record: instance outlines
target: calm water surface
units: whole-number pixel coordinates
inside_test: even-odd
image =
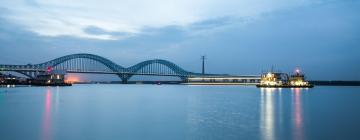
[[[30,87],[0,88],[0,140],[7,140],[107,140],[132,139],[171,140],[194,139],[213,140],[211,139],[236,140],[240,139],[249,140],[328,140],[332,139],[347,140],[360,140],[360,87],[316,87],[312,89],[260,89],[249,86],[194,86],[172,85],[76,85],[71,87]]]

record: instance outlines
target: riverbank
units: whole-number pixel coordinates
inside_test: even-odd
[[[360,81],[308,81],[312,84],[318,86],[360,86]]]
[[[127,81],[129,82],[125,84],[173,84],[178,85],[182,84],[183,85],[255,85],[255,83],[248,84],[244,83],[210,83],[212,82],[204,83],[196,83],[177,81]],[[360,86],[360,81],[308,81],[312,84],[316,86]],[[64,84],[66,85],[59,84],[31,84],[23,82],[18,82],[20,83],[1,83],[0,85],[5,86],[10,85],[33,86],[70,86],[71,84]],[[120,81],[110,81],[106,82],[102,81],[92,81],[90,82],[77,82],[71,83],[74,84],[124,84]]]

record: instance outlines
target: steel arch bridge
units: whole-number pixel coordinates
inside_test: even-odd
[[[69,73],[85,73],[108,74],[114,74],[119,76],[123,82],[127,82],[132,76],[137,75],[143,75],[166,76],[174,76],[179,77],[184,81],[187,77],[198,76],[203,75],[200,73],[196,73],[190,72],[185,70],[173,63],[169,61],[160,59],[156,59],[144,61],[127,68],[117,64],[108,59],[97,55],[81,53],[82,54],[76,54],[68,55],[61,57],[42,63],[38,64],[18,65],[0,65],[0,71],[12,71],[20,73],[25,75],[33,79],[37,74],[46,72],[49,67],[53,70],[63,70]]]

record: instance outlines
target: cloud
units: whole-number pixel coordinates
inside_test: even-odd
[[[108,39],[110,40],[111,39],[115,40],[122,39],[133,36],[133,34],[126,32],[111,31],[107,31],[101,28],[94,26],[89,26],[83,29],[83,30],[86,34],[100,36],[100,35],[104,35],[109,37]]]
[[[130,1],[126,0],[104,0],[100,2],[96,0],[80,0],[76,1],[70,0],[15,0],[13,1],[0,1],[0,7],[8,8],[9,13],[0,15],[12,22],[20,25],[27,30],[42,36],[48,36],[52,37],[63,36],[70,36],[84,38],[106,40],[113,40],[124,39],[124,37],[112,34],[93,34],[82,29],[90,27],[95,27],[108,32],[117,32],[135,35],[143,34],[143,28],[160,28],[168,26],[177,26],[186,27],[195,23],[194,28],[211,28],[215,25],[206,24],[201,27],[195,24],[204,21],[210,22],[213,19],[218,19],[224,17],[249,17],[254,18],[264,13],[286,8],[300,6],[309,3],[307,0],[254,0],[250,1],[240,0],[229,0],[225,1],[221,0],[139,0]]]

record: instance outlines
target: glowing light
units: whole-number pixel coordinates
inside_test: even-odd
[[[300,69],[298,68],[296,68],[295,73],[300,74]]]
[[[65,82],[68,83],[80,82],[81,81],[79,77],[73,75],[69,75],[71,76],[67,76],[65,79]]]
[[[296,80],[298,81],[291,81],[291,83],[289,84],[296,86],[305,86],[309,84],[308,82],[305,82],[301,80]]]
[[[54,68],[50,66],[48,67],[47,68],[47,72],[50,73],[53,69]]]
[[[262,76],[260,83],[262,85],[266,85],[270,86],[281,85],[283,84],[282,81],[278,80],[277,79],[276,75],[274,73],[270,73],[271,72],[267,73],[268,74]]]
[[[266,77],[270,78],[274,76],[273,75],[272,73],[268,73]]]

